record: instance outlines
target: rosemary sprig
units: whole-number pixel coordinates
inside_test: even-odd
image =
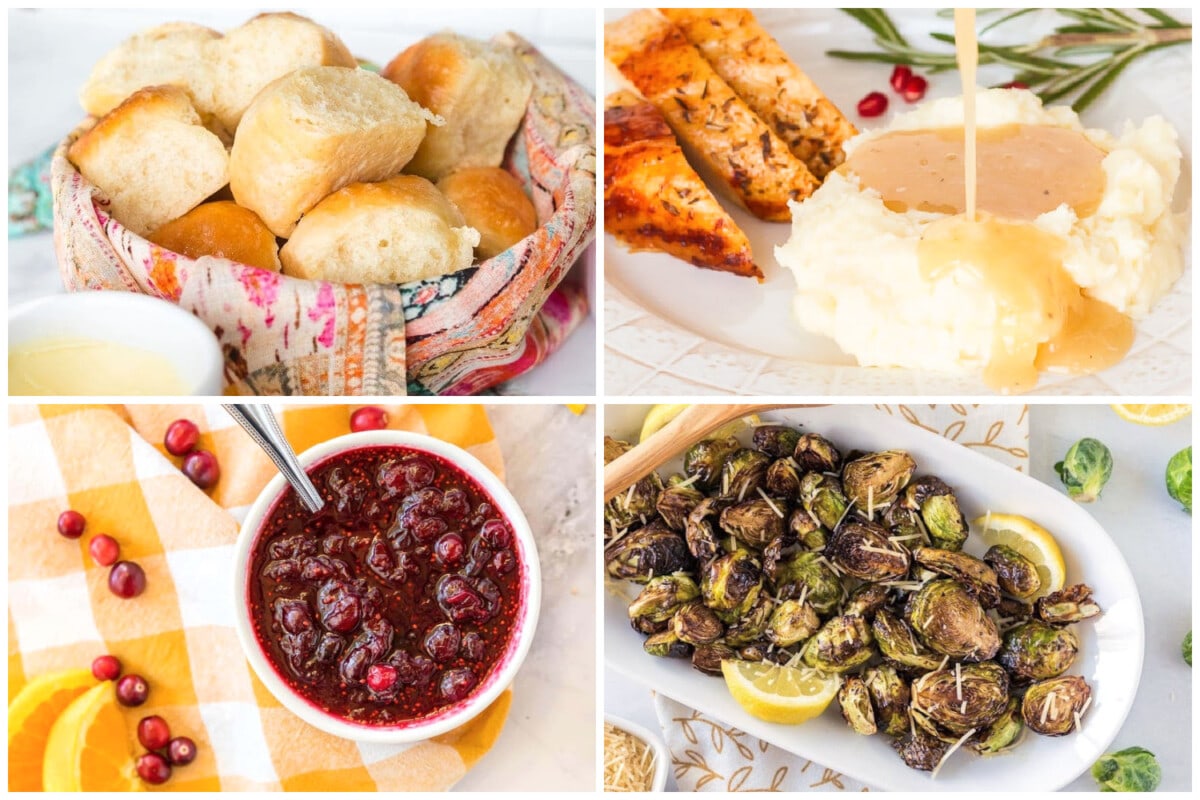
[[[1093,103],[1134,60],[1154,50],[1191,42],[1191,26],[1158,9],[1138,9],[1142,18],[1114,9],[1055,9],[1068,21],[1033,43],[1001,45],[979,43],[979,64],[1001,64],[1014,70],[1013,80],[1026,84],[1046,103],[1058,102],[1071,95],[1077,95],[1072,107],[1079,113]],[[826,54],[840,59],[910,65],[934,73],[957,69],[954,53],[929,50],[914,46],[904,39],[884,9],[843,9],[872,32],[879,51],[830,51]],[[996,17],[980,30],[981,35],[1037,9],[1027,9],[1005,12],[999,9],[981,9],[979,13]],[[953,46],[955,40],[951,34],[931,33],[933,40]],[[938,12],[940,17],[953,14],[950,9]]]

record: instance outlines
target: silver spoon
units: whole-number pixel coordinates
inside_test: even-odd
[[[230,415],[268,455],[288,482],[295,490],[306,508],[316,514],[326,503],[301,466],[294,451],[284,435],[270,406],[263,404],[222,404]]]

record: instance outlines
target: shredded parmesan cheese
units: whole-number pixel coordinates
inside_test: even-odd
[[[960,714],[965,715],[967,711],[968,703],[966,700],[962,700],[960,704]]]
[[[655,770],[655,752],[646,743],[632,734],[605,722],[604,731],[604,792],[647,792],[652,789]]]
[[[874,512],[873,499],[873,486],[869,485],[868,490],[867,509],[868,519],[873,519]]]
[[[891,549],[878,547],[867,544],[861,544],[858,548],[864,551],[882,554],[892,556],[898,555],[897,551]]]
[[[955,666],[956,686],[956,699],[963,701],[962,689],[961,662],[956,662]],[[965,701],[964,703],[964,714],[965,712]]]
[[[1040,724],[1044,725],[1046,722],[1052,708],[1052,705],[1055,699],[1055,692],[1051,691],[1044,701],[1040,717]]]
[[[631,484],[624,498],[622,505],[622,510],[628,511],[637,483]]]
[[[768,496],[761,487],[756,487],[758,492],[778,517],[784,520],[785,515]]]
[[[744,501],[745,494],[749,487],[750,484],[744,483],[739,492],[738,499],[739,504]]]
[[[936,779],[937,775],[944,764],[953,753],[958,749],[976,732],[977,728],[972,728],[950,747],[940,760],[931,774],[931,779]]]
[[[699,472],[688,479],[675,484],[674,488],[685,488],[689,487],[697,481],[700,477]]]

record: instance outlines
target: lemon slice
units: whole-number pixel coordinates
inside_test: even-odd
[[[1187,404],[1113,404],[1112,408],[1124,420],[1145,426],[1161,426],[1170,424],[1189,416],[1191,412],[1191,406]]]
[[[573,404],[569,402],[566,406],[571,412],[577,415],[582,415],[587,408],[587,404],[579,403]]]
[[[42,791],[43,762],[50,731],[56,719],[74,700],[98,684],[89,669],[70,669],[47,674],[30,680],[13,699],[8,711],[8,763],[10,791]]]
[[[1036,566],[1042,585],[1037,596],[1061,590],[1066,583],[1066,568],[1061,551],[1052,534],[1036,523],[1023,516],[1003,513],[990,513],[975,519],[972,523],[982,540],[989,546],[1000,544],[1009,546],[1028,559]]]
[[[686,408],[689,404],[657,404],[651,408],[645,417],[638,442],[644,441],[667,424]]]
[[[828,675],[807,667],[792,667],[762,662],[752,662],[737,660],[722,661],[722,671],[728,688],[735,700],[750,714],[765,721],[786,724],[799,724],[819,716],[829,705],[840,687],[840,678],[836,675]]]
[[[98,685],[76,698],[54,722],[47,742],[43,772],[44,791],[139,791],[144,788],[136,773],[124,719],[117,705],[114,688],[110,681]]]

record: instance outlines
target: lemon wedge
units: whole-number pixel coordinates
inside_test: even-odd
[[[1042,584],[1037,596],[1059,591],[1066,585],[1066,568],[1060,548],[1051,533],[1033,521],[1019,515],[1000,513],[990,513],[975,519],[972,523],[981,539],[989,546],[1000,544],[1009,546],[1028,559],[1036,566]]]
[[[42,791],[43,763],[50,731],[55,721],[71,702],[98,684],[89,669],[69,669],[39,676],[27,683],[13,699],[8,711],[8,749],[9,791]]]
[[[1112,408],[1124,420],[1145,426],[1161,426],[1170,424],[1185,418],[1191,414],[1191,406],[1187,404],[1113,404]]]
[[[144,788],[136,773],[124,719],[117,705],[113,683],[105,681],[77,697],[54,722],[47,741],[42,779],[45,791],[139,791]]]
[[[689,404],[657,404],[650,409],[645,418],[639,438],[639,442],[644,441],[667,424],[686,408]]]
[[[799,724],[819,716],[833,700],[840,686],[840,678],[836,675],[829,675],[804,666],[794,667],[763,662],[752,662],[737,660],[722,661],[722,671],[728,688],[735,700],[752,716],[770,722],[786,724]]]

